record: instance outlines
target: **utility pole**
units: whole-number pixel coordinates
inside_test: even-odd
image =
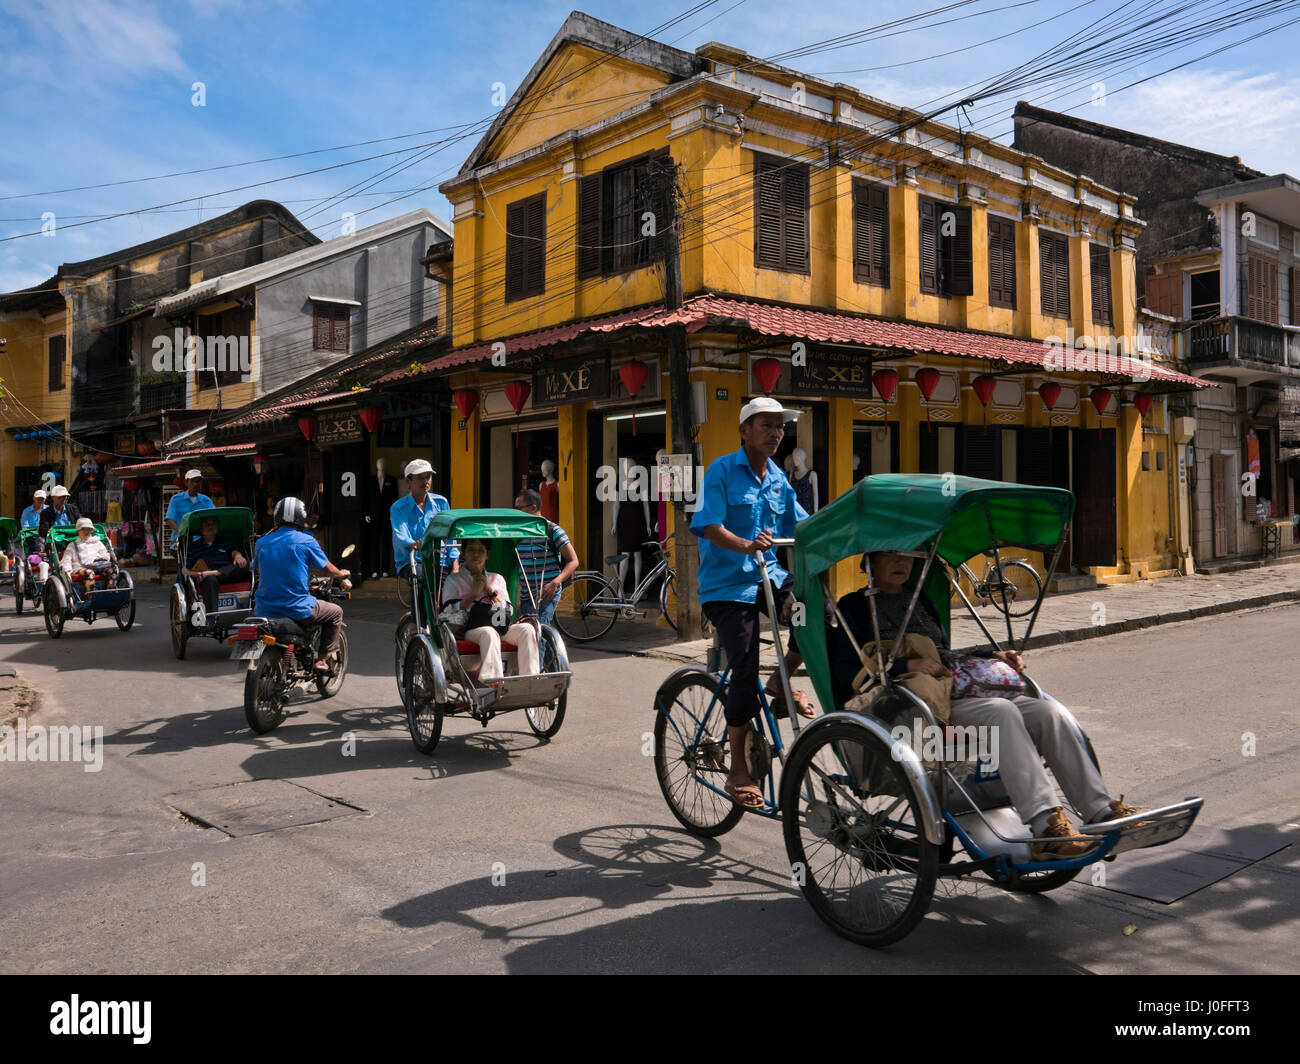
[[[677,203],[676,166],[668,154],[651,160],[653,205],[669,216],[663,220],[670,223],[658,229],[663,255],[666,306],[669,311],[679,309],[683,302],[678,219],[682,216]],[[684,500],[680,497],[673,502],[675,513],[675,557],[677,604],[677,626],[680,638],[685,641],[702,638],[702,617],[698,594],[698,551],[695,537],[689,530],[689,519]],[[676,324],[667,327],[669,346],[669,408],[673,454],[691,454],[692,475],[698,463],[692,436],[696,423],[693,409],[689,376],[689,356],[684,325]]]

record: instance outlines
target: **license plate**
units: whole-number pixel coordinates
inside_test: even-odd
[[[238,604],[237,597],[233,595],[223,595],[218,597],[218,610],[227,610],[236,609]]]
[[[243,659],[258,659],[265,649],[265,644],[259,640],[240,642],[235,644],[231,657],[232,660]]]

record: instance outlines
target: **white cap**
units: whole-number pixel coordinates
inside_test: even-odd
[[[48,498],[47,494],[44,490],[38,489],[33,493],[33,498],[37,498],[44,499]]]
[[[56,484],[51,490],[50,497],[55,497],[68,496],[69,492],[65,486],[61,484]]]
[[[753,416],[764,413],[774,413],[783,414],[786,420],[796,420],[801,412],[782,407],[778,401],[769,397],[760,397],[750,401],[743,406],[740,413],[739,423],[743,424]]]
[[[89,518],[85,517],[80,517],[76,523],[76,530],[88,529],[93,531],[94,527],[93,521]]]
[[[203,478],[203,473],[197,469],[191,469],[184,475],[187,481],[194,478]]]
[[[404,476],[409,478],[414,475],[425,474],[433,474],[435,471],[429,462],[424,459],[415,459],[408,463],[404,471]]]

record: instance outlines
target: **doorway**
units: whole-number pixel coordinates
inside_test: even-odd
[[[621,571],[623,593],[629,594],[635,589],[637,578],[656,563],[654,550],[642,546],[646,541],[662,540],[666,533],[668,501],[657,499],[655,472],[658,452],[667,448],[665,407],[655,405],[637,410],[634,419],[631,409],[594,411],[592,416],[598,425],[598,435],[588,439],[601,441],[600,466],[605,467],[604,477],[598,467],[589,491],[596,523],[588,530],[600,529],[600,536],[589,535],[589,544],[600,544],[600,560],[621,553],[632,553],[631,564],[616,568],[609,574],[618,583]],[[596,485],[603,479],[608,484],[611,468],[619,489],[617,501],[603,501],[598,498]],[[658,588],[653,586],[647,593],[657,596]]]
[[[1073,454],[1072,471],[1073,488],[1076,498],[1076,508],[1072,528],[1072,561],[1077,568],[1112,566],[1117,563],[1116,456],[1116,431],[1112,429],[1086,429],[1071,429]]]

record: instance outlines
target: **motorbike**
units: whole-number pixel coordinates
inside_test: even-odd
[[[286,717],[288,700],[297,689],[314,686],[322,699],[333,697],[341,689],[347,672],[348,648],[345,627],[340,628],[338,650],[327,656],[328,672],[317,672],[314,665],[319,656],[320,625],[309,619],[272,618],[252,616],[235,625],[234,632],[226,641],[233,646],[231,660],[246,661],[243,705],[248,726],[257,734],[266,734],[280,725]],[[351,581],[322,576],[309,581],[309,592],[319,601],[340,602],[350,598]],[[344,560],[353,552],[355,545],[348,545],[341,554]]]

